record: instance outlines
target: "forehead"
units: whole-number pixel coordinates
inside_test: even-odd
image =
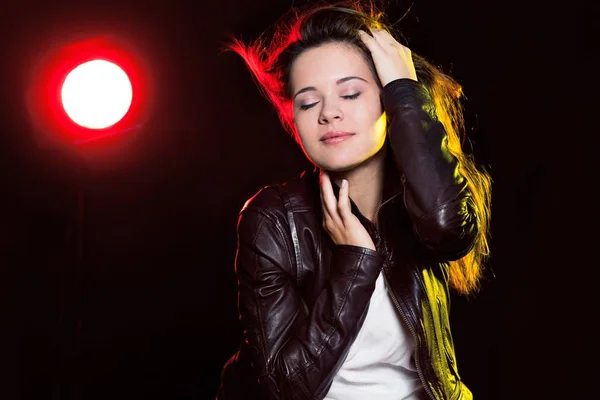
[[[290,75],[291,83],[293,88],[299,88],[299,86],[325,84],[329,82],[333,82],[342,77],[354,75],[369,79],[371,74],[367,63],[364,58],[356,47],[350,44],[342,43],[329,43],[318,47],[307,50],[298,56],[291,68]]]

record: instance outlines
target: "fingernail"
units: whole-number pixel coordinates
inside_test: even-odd
[[[347,182],[344,178],[342,181],[342,183],[341,187],[345,188],[347,186]]]

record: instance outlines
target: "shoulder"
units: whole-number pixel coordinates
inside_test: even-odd
[[[266,248],[280,248],[293,246],[289,243],[292,232],[292,226],[290,222],[290,213],[300,208],[295,205],[299,199],[306,197],[305,191],[307,187],[305,172],[284,182],[268,184],[257,191],[246,201],[240,211],[237,226],[239,241],[251,242],[255,245],[263,243]]]
[[[303,208],[310,208],[314,199],[315,184],[318,185],[318,174],[314,171],[305,171],[283,182],[269,184],[261,188],[250,197],[244,204],[239,213],[245,213],[252,211],[271,216],[282,216],[286,211],[286,204],[288,204],[288,209],[295,210]]]

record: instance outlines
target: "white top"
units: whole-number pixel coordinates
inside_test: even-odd
[[[413,357],[415,349],[414,339],[393,304],[382,272],[378,277],[368,308],[366,318],[341,367],[334,378],[325,400],[417,400],[424,397],[424,391],[416,369]]]

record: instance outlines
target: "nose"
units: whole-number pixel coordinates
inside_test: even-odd
[[[319,124],[328,124],[335,120],[343,120],[343,113],[341,109],[336,104],[328,103],[324,103],[323,107],[319,116]]]

